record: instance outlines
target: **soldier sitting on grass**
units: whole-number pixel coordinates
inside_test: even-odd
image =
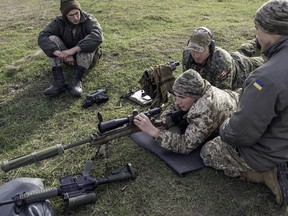
[[[288,0],[272,0],[267,2],[257,10],[254,21],[256,29],[257,38],[261,46],[262,53],[268,58],[267,62],[250,74],[244,85],[237,109],[232,115],[230,119],[227,119],[220,128],[220,136],[206,143],[201,150],[201,156],[206,166],[209,166],[222,171],[227,175],[233,177],[239,177],[246,180],[259,183],[264,183],[275,195],[277,204],[281,205],[288,202],[288,167],[287,165],[288,157],[288,63],[287,59],[288,53]]]
[[[38,42],[39,46],[50,59],[54,81],[50,87],[44,90],[44,95],[54,95],[66,91],[68,87],[65,82],[63,72],[63,62],[67,65],[72,65],[75,69],[75,74],[70,86],[71,94],[76,97],[80,97],[82,92],[82,83],[81,83],[83,75],[100,56],[100,45],[104,39],[102,33],[102,29],[99,23],[95,17],[83,11],[82,10],[78,1],[74,0],[61,0],[60,9],[62,15],[58,16],[39,33]]]

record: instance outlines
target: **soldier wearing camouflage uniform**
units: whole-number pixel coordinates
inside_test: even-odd
[[[240,45],[240,47],[236,50],[239,52],[244,55],[249,57],[253,57],[262,55],[261,58],[262,57],[266,59],[265,55],[264,57],[261,52],[261,47],[259,43],[257,38],[256,38],[249,40],[246,42]]]
[[[84,74],[91,65],[99,59],[100,55],[100,45],[104,39],[101,26],[95,17],[83,11],[82,10],[78,1],[74,0],[61,0],[60,9],[62,16],[58,16],[39,33],[38,42],[39,46],[50,59],[54,81],[50,87],[44,90],[44,95],[54,95],[67,90],[68,88],[65,82],[63,72],[63,62],[67,65],[72,65],[75,69],[76,72],[70,86],[72,95],[76,97],[80,97],[82,92],[82,78]]]
[[[183,56],[182,60],[183,72],[191,68],[199,72],[202,77],[207,80],[213,85],[221,89],[229,89],[234,90],[242,87],[244,81],[248,75],[252,71],[264,63],[266,61],[261,57],[250,57],[246,56],[239,52],[229,52],[219,47],[215,46],[212,32],[208,28],[204,27],[199,27],[193,31],[190,37],[188,45],[183,52]]]
[[[160,130],[154,126],[146,115],[142,114],[135,116],[134,121],[137,126],[143,131],[154,137],[157,142],[164,148],[177,153],[185,154],[189,153],[198,147],[222,124],[225,119],[227,119],[237,106],[238,94],[229,90],[222,90],[213,86],[206,80],[201,77],[195,70],[189,69],[178,77],[174,83],[173,90],[176,96],[176,101],[172,104],[162,113],[161,118],[163,122],[168,127],[175,126],[167,130]],[[180,125],[174,125],[175,122],[170,122],[168,115],[172,112],[180,109],[188,113],[182,118],[188,122],[181,134],[182,129]]]
[[[232,115],[231,118],[226,120],[220,128],[220,136],[206,143],[201,150],[201,156],[206,165],[222,171],[227,175],[233,177],[239,177],[254,182],[263,183],[270,188],[276,198],[277,204],[281,205],[288,201],[288,169],[287,165],[288,157],[288,66],[287,58],[288,54],[288,0],[270,0],[263,5],[257,10],[254,21],[258,40],[261,46],[262,52],[267,58],[267,62],[250,74],[244,84],[237,109]]]

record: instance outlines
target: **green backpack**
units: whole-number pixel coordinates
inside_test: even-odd
[[[152,98],[152,102],[151,107],[160,107],[164,102],[165,104],[168,100],[168,92],[171,90],[175,80],[175,78],[172,73],[176,68],[178,65],[179,67],[179,62],[168,62],[170,63],[166,63],[153,66],[145,70],[142,77],[141,78],[138,82],[140,83],[141,87],[145,92],[148,95]]]

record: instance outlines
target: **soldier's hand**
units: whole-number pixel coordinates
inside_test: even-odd
[[[142,131],[146,133],[155,138],[156,137],[157,137],[160,130],[153,125],[150,120],[145,114],[141,113],[134,117],[134,124]]]
[[[161,119],[166,130],[167,129],[168,129],[173,126],[173,124],[172,120],[170,116],[163,116]]]
[[[75,46],[75,47],[62,51],[64,53],[68,56],[72,56],[78,52],[82,51],[81,50],[79,46]]]
[[[58,50],[57,50],[53,52],[53,54],[62,60],[64,60],[68,55],[62,51]]]
[[[75,63],[75,60],[73,56],[66,56],[68,57],[64,58],[64,60],[67,64],[72,65],[76,64]]]

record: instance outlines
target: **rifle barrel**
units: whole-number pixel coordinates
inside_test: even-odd
[[[10,204],[15,202],[15,201],[11,199],[12,200],[4,201],[0,201],[0,206]]]
[[[44,201],[47,199],[56,197],[60,195],[61,195],[61,193],[60,189],[56,187],[52,187],[52,188],[43,189],[30,191],[31,192],[26,192],[22,194],[19,195],[19,199],[24,200],[25,200],[25,203],[33,203],[37,202]]]
[[[64,146],[63,147],[64,151],[65,150],[79,146],[83,144],[85,144],[91,142],[93,139],[93,134],[92,136],[86,139],[71,143]]]
[[[33,153],[15,158],[9,161],[7,160],[2,162],[2,163],[1,167],[4,172],[7,172],[13,169],[28,165],[34,163],[39,164],[39,161],[53,157],[57,155],[62,155],[64,152],[63,146],[60,144],[55,145],[57,146],[53,146],[37,152],[33,152]]]
[[[59,155],[59,156],[63,155],[65,150],[79,146],[84,144],[89,143],[93,146],[99,146],[104,144],[114,139],[123,137],[141,131],[132,121],[131,123],[115,129],[107,131],[103,133],[98,133],[92,134],[89,138],[72,143],[63,146],[60,144],[47,148],[43,150],[26,155],[15,158],[10,160],[2,161],[1,167],[4,172],[7,172],[13,169],[32,164],[36,162],[36,165],[40,165],[40,161],[46,159]],[[154,115],[160,112],[159,108],[155,108],[149,112],[145,113],[150,116]],[[153,123],[156,127],[162,124],[157,123]]]

